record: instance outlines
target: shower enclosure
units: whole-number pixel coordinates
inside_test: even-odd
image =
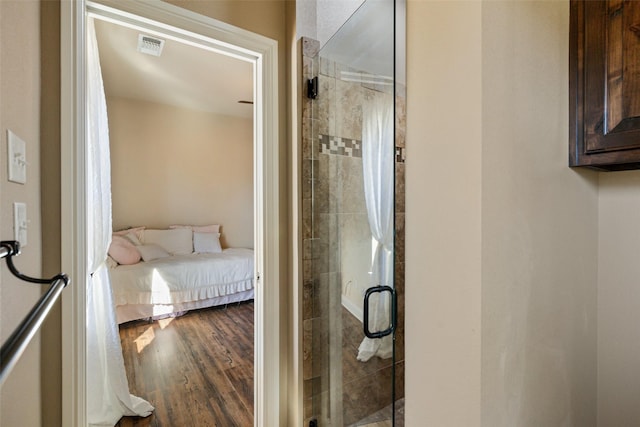
[[[367,0],[321,49],[316,41],[303,38],[303,69],[306,91],[303,107],[303,317],[304,426],[403,426],[404,378],[404,122],[405,103],[404,74],[404,3],[392,0]]]

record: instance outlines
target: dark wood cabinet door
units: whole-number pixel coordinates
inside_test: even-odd
[[[605,170],[640,169],[640,1],[607,0],[603,1],[581,0],[571,0],[570,53],[570,166],[584,166]]]

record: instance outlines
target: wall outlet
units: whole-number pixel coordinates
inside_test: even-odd
[[[7,130],[8,152],[7,160],[8,162],[8,177],[9,181],[22,184],[26,183],[27,168],[26,153],[26,143],[10,130]]]
[[[27,244],[27,208],[25,203],[14,202],[14,240],[18,241],[21,247],[25,247]]]

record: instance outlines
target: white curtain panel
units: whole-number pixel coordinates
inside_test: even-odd
[[[87,156],[87,197],[88,211],[87,250],[89,275],[86,282],[87,290],[87,413],[89,424],[93,426],[114,426],[123,415],[140,416],[148,416],[155,409],[148,402],[130,394],[127,381],[108,272],[106,265],[107,253],[112,234],[111,206],[110,161],[107,112],[93,18],[88,18],[87,23],[87,104],[88,127]]]
[[[393,286],[394,204],[394,131],[393,100],[385,97],[377,97],[363,105],[363,135],[362,142],[364,189],[370,230],[377,243],[372,264],[372,282],[370,286]],[[373,332],[387,329],[389,325],[390,296],[388,292],[373,294],[370,299],[369,330]],[[379,339],[372,339],[365,337],[360,346],[357,358],[361,361],[366,361],[375,356],[388,359],[392,354],[392,337],[390,335]]]

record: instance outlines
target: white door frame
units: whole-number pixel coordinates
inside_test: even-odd
[[[278,152],[279,148],[277,42],[265,37],[157,0],[101,0],[97,2],[77,1],[61,1],[61,204],[61,254],[62,270],[70,275],[72,283],[62,297],[62,351],[63,355],[62,424],[67,427],[87,427],[86,400],[86,297],[84,278],[87,274],[86,259],[86,162],[85,24],[88,11],[115,19],[120,22],[141,22],[181,39],[252,62],[254,66],[254,199],[256,271],[255,328],[254,425],[258,427],[283,426],[284,414],[280,414],[281,388],[286,386],[280,380],[280,342],[285,338],[280,336],[279,210],[279,195]]]

